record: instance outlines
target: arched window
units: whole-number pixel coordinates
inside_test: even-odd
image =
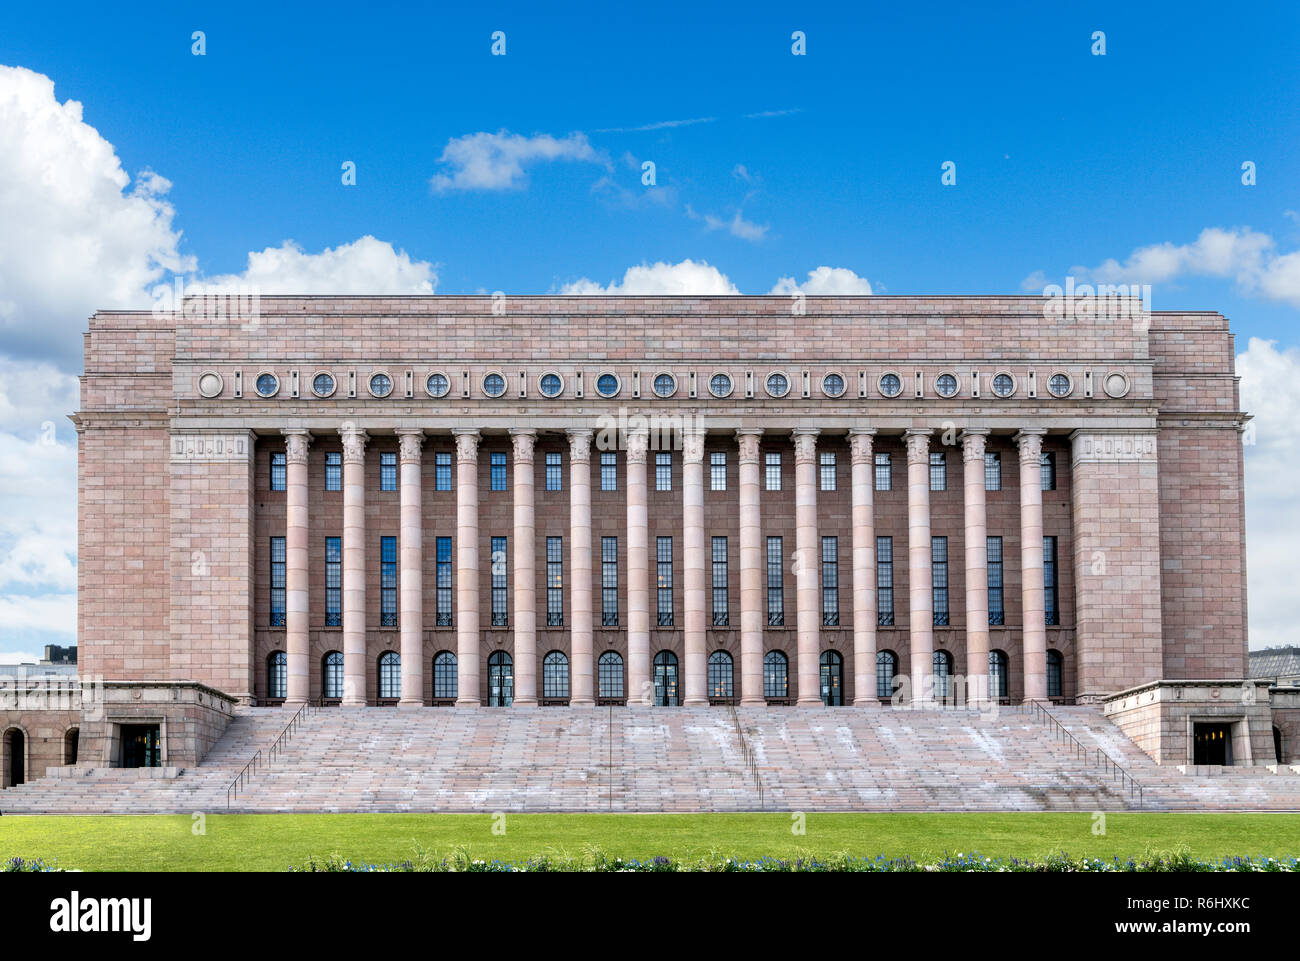
[[[458,695],[458,664],[456,655],[449,651],[441,651],[433,658],[433,677],[434,681],[433,698],[438,699],[455,699]]]
[[[950,693],[950,679],[953,672],[953,662],[952,655],[946,650],[934,650],[932,657],[932,672],[934,676],[934,696],[939,699],[946,699]]]
[[[75,727],[71,727],[65,732],[64,741],[63,761],[64,765],[74,765],[77,763],[79,740],[79,728]]]
[[[989,654],[989,684],[990,696],[998,698],[1008,698],[1008,682],[1009,664],[1007,654],[1000,650],[992,650]]]
[[[387,651],[380,655],[378,666],[379,674],[378,695],[380,699],[395,699],[400,697],[401,683],[400,655],[392,651]]]
[[[489,656],[488,663],[489,700],[488,707],[507,707],[513,704],[513,664],[511,656],[506,651],[495,651]]]
[[[605,651],[598,660],[598,698],[612,700],[624,698],[624,665],[622,657],[616,651]]]
[[[829,650],[822,653],[820,660],[821,690],[821,698],[824,705],[831,706],[841,706],[843,702],[842,668],[843,660],[841,655],[837,651]]]
[[[338,651],[328,651],[322,659],[322,696],[326,699],[341,699],[343,695],[344,671],[344,658],[342,653]]]
[[[716,650],[709,655],[707,666],[708,698],[716,700],[725,700],[730,701],[734,696],[734,683],[733,660],[730,654],[722,650]]]
[[[655,699],[655,706],[674,706],[678,704],[678,661],[676,655],[670,651],[662,650],[655,655],[653,667],[654,671]]]
[[[1046,674],[1047,694],[1049,698],[1062,698],[1063,657],[1060,651],[1050,648],[1047,652],[1046,667]]]
[[[892,650],[882,650],[877,653],[876,662],[877,698],[881,700],[891,700],[894,692],[894,680],[898,672],[898,657]]]
[[[268,699],[284,699],[287,695],[287,654],[282,651],[277,651],[270,654],[268,658]]]
[[[764,694],[765,698],[780,699],[788,697],[788,657],[780,650],[771,650],[764,656]]]
[[[569,677],[569,662],[567,656],[559,651],[551,651],[543,658],[543,697],[548,700],[557,699],[565,699],[570,696]]]

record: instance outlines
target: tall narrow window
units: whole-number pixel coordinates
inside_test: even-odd
[[[397,571],[397,537],[385,536],[381,538],[380,565],[381,609],[380,626],[396,626],[398,618],[397,597],[398,576]]]
[[[393,651],[387,651],[380,656],[378,667],[379,676],[378,695],[379,699],[396,699],[400,697],[401,682],[400,655]]]
[[[601,540],[602,580],[602,625],[607,626],[617,626],[619,622],[618,581],[618,537],[603,536]],[[622,666],[620,661],[620,673]]]
[[[325,609],[325,626],[341,626],[342,567],[341,562],[341,537],[325,537],[325,580],[326,586]]]
[[[710,487],[712,491],[727,491],[727,479],[726,456],[725,452],[719,451],[710,452]]]
[[[876,656],[876,666],[877,698],[883,701],[892,699],[894,691],[894,680],[898,672],[898,662],[897,655],[891,650],[880,650]]]
[[[436,452],[435,457],[435,491],[450,491],[452,487],[451,456],[450,452]]]
[[[657,452],[655,456],[655,491],[672,491],[672,461],[670,452]]]
[[[614,651],[607,651],[600,655],[598,662],[598,688],[597,697],[603,700],[620,700],[624,698],[624,668],[622,656]]]
[[[929,456],[929,478],[931,491],[945,491],[947,478],[946,463],[946,454],[942,452],[931,452]]]
[[[1000,650],[991,650],[988,657],[989,688],[991,696],[998,698],[1005,698],[1009,696],[1008,689],[1009,660],[1007,654]]]
[[[1056,489],[1056,474],[1055,453],[1050,451],[1041,452],[1040,464],[1041,490],[1050,491]]]
[[[270,459],[270,490],[275,491],[286,491],[286,454],[282,452],[272,452]]]
[[[287,695],[287,654],[281,650],[272,653],[268,659],[268,697],[272,699],[284,699]]]
[[[1046,625],[1059,625],[1057,562],[1057,538],[1053,536],[1044,536],[1043,541],[1043,556],[1045,620]]]
[[[942,701],[948,698],[950,693],[950,687],[949,680],[953,672],[953,659],[951,653],[945,650],[935,650],[932,655],[933,690],[935,696]]]
[[[987,551],[986,555],[988,594],[988,612],[990,625],[1003,625],[1005,621],[1003,586],[1003,540],[1001,536],[988,536],[987,541]]]
[[[672,626],[674,621],[673,606],[673,574],[672,537],[660,537],[656,538],[657,576],[657,626]]]
[[[1047,694],[1049,698],[1062,698],[1063,656],[1059,650],[1050,649],[1047,651],[1046,666]]]
[[[819,459],[820,491],[835,491],[837,482],[836,473],[836,454],[832,452],[820,452]]]
[[[545,454],[545,490],[550,491],[559,491],[563,489],[562,476],[562,455],[558,451]]]
[[[380,452],[380,491],[397,491],[397,452]]]
[[[781,491],[781,452],[765,452],[765,490],[770,491]]]
[[[948,563],[948,538],[944,536],[931,537],[933,621],[934,626],[945,626],[949,624]]]
[[[876,538],[877,564],[877,592],[878,624],[883,626],[894,625],[893,569],[892,537],[884,536]]]
[[[342,491],[342,457],[341,452],[326,452],[324,456],[325,474],[325,491]]]
[[[1002,483],[1001,458],[999,452],[986,452],[984,456],[985,486],[985,491],[1001,491]]]
[[[507,598],[508,569],[507,564],[507,538],[503,536],[493,536],[491,540],[491,625],[495,627],[508,625]]]
[[[822,614],[823,626],[838,626],[840,622],[838,596],[838,537],[829,536],[821,538]]]
[[[567,656],[561,651],[550,651],[543,659],[543,697],[548,700],[558,700],[567,699],[570,695],[569,680],[569,662]]]
[[[490,491],[505,491],[507,487],[507,458],[505,452],[491,452],[490,457]]]
[[[728,575],[728,543],[726,537],[713,536],[712,541],[712,622],[714,626],[729,626]]]
[[[708,688],[708,698],[712,701],[730,702],[734,697],[734,663],[730,654],[722,650],[716,650],[709,654],[706,671]]]
[[[323,659],[323,668],[322,687],[323,697],[327,699],[341,699],[343,692],[344,668],[344,658],[342,653],[338,651],[329,651]]]
[[[285,626],[286,550],[286,540],[283,536],[270,538],[270,625],[275,626]]]
[[[601,452],[600,457],[600,482],[602,491],[617,491],[617,456],[615,452]]]
[[[563,543],[561,537],[546,537],[547,584],[547,626],[564,626],[563,576]]]
[[[890,453],[875,453],[874,458],[874,471],[875,491],[891,491],[892,482]]]
[[[452,539],[448,537],[436,537],[436,626],[451,626],[453,622],[452,591]]]
[[[434,687],[433,695],[435,699],[444,700],[451,700],[457,698],[458,686],[458,663],[456,655],[449,651],[440,651],[433,659]]]
[[[770,536],[766,538],[767,584],[767,622],[769,626],[784,626],[783,575],[783,539],[778,536]]]

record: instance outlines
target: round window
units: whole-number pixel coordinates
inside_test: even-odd
[[[546,373],[541,378],[539,384],[540,390],[543,395],[547,397],[556,397],[562,392],[563,386],[563,382],[559,375],[554,373]]]
[[[939,376],[936,380],[935,387],[938,394],[943,397],[952,397],[957,393],[958,387],[958,383],[957,379],[953,374],[945,373]]]
[[[710,391],[714,396],[721,397],[726,397],[732,392],[732,382],[730,376],[724,373],[713,374],[709,386]]]
[[[822,385],[822,389],[825,394],[830,397],[839,397],[845,392],[845,383],[843,377],[835,372],[827,375],[823,378]]]
[[[677,386],[675,378],[672,374],[665,372],[657,375],[654,380],[653,387],[655,394],[661,397],[667,397],[671,396],[675,393]]]
[[[1009,373],[999,373],[993,378],[992,387],[995,394],[1000,397],[1007,397],[1014,393],[1015,389],[1015,380]]]
[[[1127,378],[1124,374],[1117,372],[1113,372],[1107,375],[1103,383],[1106,393],[1110,396],[1116,398],[1123,397],[1128,393],[1129,387],[1129,383]]]
[[[597,378],[596,385],[597,392],[602,396],[607,397],[614,397],[619,393],[620,385],[618,377],[611,373],[604,373]]]
[[[887,397],[896,397],[901,393],[902,387],[901,380],[897,374],[891,373],[887,373],[882,376],[879,381],[879,388],[881,393]]]
[[[505,392],[506,384],[504,377],[498,373],[490,373],[483,378],[483,390],[486,395],[490,397],[499,397]]]
[[[214,372],[206,372],[200,376],[198,383],[198,389],[201,396],[210,398],[218,396],[221,392],[223,388],[223,380],[221,376]]]
[[[1057,397],[1064,397],[1070,394],[1072,389],[1072,384],[1070,379],[1066,374],[1058,373],[1051,376],[1049,380],[1049,389],[1050,393]]]
[[[769,374],[766,380],[766,389],[769,395],[775,397],[783,397],[789,392],[789,379],[782,373],[776,372]]]
[[[269,397],[273,396],[278,392],[279,386],[278,378],[274,374],[268,373],[261,373],[256,380],[256,390],[258,394],[264,397]]]
[[[377,397],[385,397],[392,391],[392,383],[391,378],[386,374],[382,373],[378,373],[371,376],[369,383],[369,389],[372,394]]]
[[[313,380],[313,390],[316,395],[322,397],[326,397],[332,395],[336,386],[334,377],[328,373],[318,373]]]
[[[429,395],[438,398],[445,397],[448,393],[450,388],[450,384],[449,380],[445,374],[438,372],[428,374],[426,381],[426,390]]]

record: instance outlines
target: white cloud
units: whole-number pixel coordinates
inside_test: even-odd
[[[725,220],[710,214],[699,214],[688,204],[685,209],[688,217],[703,222],[709,231],[720,230],[726,230],[732,235],[738,238],[756,242],[763,239],[769,229],[769,225],[760,225],[744,219],[742,211],[738,208],[731,220]]]
[[[867,278],[858,276],[854,271],[846,268],[819,266],[808,273],[807,280],[802,283],[796,283],[793,277],[781,277],[769,293],[776,295],[788,295],[797,291],[810,295],[869,295],[873,293],[871,285]]]
[[[497,133],[478,132],[449,140],[438,161],[449,169],[430,178],[433,189],[438,192],[461,190],[499,190],[521,188],[526,182],[525,167],[535,163],[560,160],[594,163],[609,167],[609,160],[592,146],[580,131],[563,138],[540,134],[528,137],[502,130]]]
[[[1295,427],[1300,421],[1300,348],[1277,349],[1276,342],[1250,338],[1247,350],[1236,357],[1236,369],[1241,378],[1241,406],[1254,416],[1247,429],[1245,453],[1248,596],[1250,641],[1252,648],[1295,642],[1294,616],[1295,578],[1295,545],[1300,536],[1300,497],[1294,480],[1300,473],[1300,444]]]
[[[643,264],[627,269],[621,282],[615,281],[603,286],[585,277],[562,286],[560,293],[571,295],[736,295],[741,293],[722,272],[705,262],[687,259],[677,264],[657,262],[652,265]]]
[[[43,654],[39,654],[25,651],[15,651],[11,652],[0,652],[0,665],[15,665],[27,663],[37,664],[43,658]]]
[[[353,242],[325,249],[319,253],[308,253],[291,240],[248,255],[248,266],[242,273],[202,279],[205,285],[222,286],[246,285],[262,294],[433,294],[438,281],[435,266],[425,261],[414,261],[403,251],[398,251],[389,243],[366,235]]]

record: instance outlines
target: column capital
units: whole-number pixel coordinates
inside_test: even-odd
[[[649,431],[646,427],[629,428],[625,434],[626,456],[628,462],[642,464],[646,462],[647,458]]]
[[[286,439],[286,464],[305,464],[307,460],[307,452],[312,439],[311,431],[301,428],[284,428],[281,432]]]
[[[394,431],[399,438],[400,460],[404,463],[418,463],[421,458],[421,450],[425,435],[422,429],[415,428],[399,428]]]
[[[699,428],[687,428],[682,431],[683,459],[685,463],[702,463],[705,437],[705,431]]]
[[[928,462],[930,439],[934,432],[931,428],[910,428],[905,431],[905,440],[909,464],[918,461]]]
[[[476,460],[478,448],[481,438],[480,430],[469,428],[454,428],[451,433],[455,439],[457,459],[462,461],[469,460]]]
[[[817,428],[795,428],[790,432],[794,443],[796,464],[801,463],[810,463],[815,459],[816,440],[821,430]]]
[[[760,428],[744,428],[736,430],[736,435],[739,448],[739,464],[757,464],[759,459],[759,443],[764,430]]]
[[[878,431],[874,428],[850,428],[848,434],[850,443],[852,463],[863,463],[870,462],[872,457],[874,437]]]
[[[964,429],[961,435],[963,459],[967,461],[983,461],[986,447],[986,438],[992,433],[986,427],[976,429]]]
[[[344,462],[360,462],[364,460],[364,451],[368,438],[366,431],[353,425],[349,424],[339,428],[339,433],[342,440]]]
[[[1037,463],[1041,456],[1042,444],[1042,439],[1047,433],[1046,428],[1023,428],[1013,437],[1019,448],[1020,459],[1025,460],[1030,460]]]
[[[531,428],[510,428],[508,432],[512,439],[513,455],[516,462],[525,463],[532,463],[534,459],[535,445],[537,434],[536,430]]]
[[[565,429],[570,445],[570,458],[571,462],[581,463],[590,461],[591,445],[594,431],[590,429],[573,429]]]

